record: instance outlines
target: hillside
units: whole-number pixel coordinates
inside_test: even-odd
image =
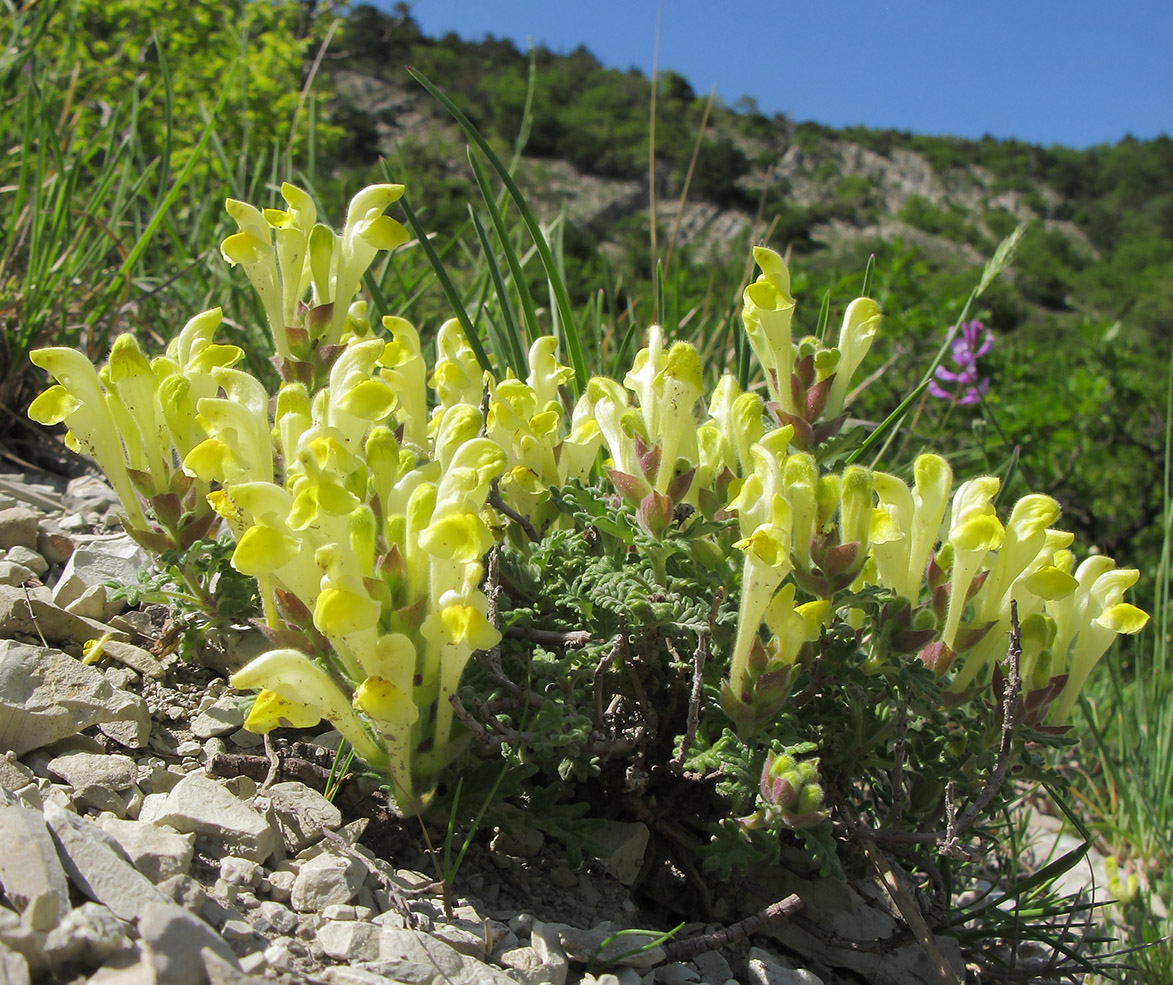
[[[1012,324],[1045,311],[1127,319],[1141,332],[1160,335],[1173,311],[1173,153],[1169,137],[1078,151],[985,139],[978,142],[858,128],[842,131],[760,114],[753,105],[713,106],[697,157],[677,238],[706,260],[755,228],[759,236],[769,227],[773,244],[804,254],[861,252],[853,247],[902,242],[941,268],[978,264],[1019,221],[1033,223],[1016,265]],[[484,132],[511,149],[522,126],[532,59],[506,41],[463,42],[454,36],[426,39],[408,16],[388,16],[361,6],[350,17],[331,58],[338,99],[333,115],[351,133],[343,156],[373,162],[379,154],[401,162],[410,174],[424,169],[411,156],[424,145],[430,166],[443,159],[443,182],[468,172],[457,131],[403,69],[411,64],[453,97]],[[560,56],[540,48],[532,53],[533,93],[522,171],[527,193],[549,216],[565,204],[570,219],[602,242],[614,242],[635,216],[646,216],[649,80],[640,74],[603,68],[585,48]],[[658,222],[670,232],[706,103],[687,80],[669,71],[659,78],[656,127]]]
[[[872,291],[887,310],[882,351],[887,369],[855,405],[862,417],[881,418],[920,376],[998,242],[1023,221],[1029,226],[1011,270],[993,285],[974,310],[999,340],[985,368],[994,381],[982,415],[961,427],[931,402],[915,422],[990,470],[1042,488],[1059,498],[1083,540],[1110,554],[1157,549],[1154,522],[1162,511],[1161,470],[1169,329],[1173,322],[1173,140],[1126,141],[1085,151],[993,140],[972,141],[857,128],[841,131],[761,113],[750,103],[707,105],[686,79],[668,71],[658,78],[655,133],[657,257],[670,256],[676,326],[667,311],[658,316],[670,332],[713,319],[732,332],[750,245],[760,241],[791,254],[800,331],[813,331],[820,301],[828,292],[834,313],[856,293],[868,255],[877,257]],[[352,12],[327,61],[334,98],[329,115],[346,133],[335,159],[334,178],[344,192],[381,173],[379,159],[426,209],[425,221],[443,238],[469,236],[468,202],[477,200],[463,138],[449,117],[407,74],[407,65],[420,71],[454,99],[506,158],[520,147],[516,178],[539,216],[548,223],[561,215],[569,285],[580,304],[602,294],[618,337],[632,327],[640,334],[653,315],[647,164],[650,81],[638,72],[604,68],[588,51],[520,53],[509,41],[424,37],[404,10],[388,16],[363,5]]]

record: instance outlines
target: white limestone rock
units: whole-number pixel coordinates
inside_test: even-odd
[[[94,724],[125,723],[135,739],[149,734],[150,718],[143,699],[113,688],[95,669],[60,651],[21,643],[3,638],[0,642],[0,750],[10,750],[19,755],[69,737]],[[8,589],[0,588],[0,611],[3,607],[3,595]]]
[[[159,826],[139,820],[127,820],[102,814],[97,820],[98,826],[118,843],[136,869],[156,885],[174,876],[187,874],[192,860],[195,838],[193,834],[182,834],[163,826]]]
[[[221,842],[229,853],[257,862],[263,862],[279,849],[281,842],[275,824],[254,807],[238,798],[223,785],[198,772],[192,772],[178,782],[160,807],[152,810],[154,823],[167,825],[183,833],[191,833]]]
[[[366,877],[368,869],[356,859],[328,852],[324,852],[302,864],[291,888],[291,904],[294,910],[300,912],[319,912],[330,904],[347,903],[354,898]]]
[[[0,808],[0,880],[6,896],[24,916],[25,922],[35,930],[51,931],[70,911],[69,888],[67,877],[58,857],[56,847],[40,813],[22,806],[13,805]]]
[[[63,866],[75,886],[87,897],[106,906],[117,916],[125,920],[137,920],[151,903],[171,903],[165,895],[131,865],[117,842],[92,822],[69,812],[55,803],[45,804],[44,818],[58,846]]]

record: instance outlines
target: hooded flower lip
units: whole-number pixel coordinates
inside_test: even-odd
[[[137,529],[146,528],[146,521],[128,474],[122,440],[99,376],[92,363],[79,351],[66,347],[50,347],[32,351],[29,360],[59,381],[32,401],[27,413],[32,420],[45,425],[64,423],[68,429],[67,443],[74,451],[83,450],[95,459],[115,489],[130,524]]]
[[[754,258],[762,272],[755,282],[747,286],[743,294],[742,320],[753,351],[766,374],[767,384],[771,397],[788,413],[795,413],[791,395],[790,380],[794,358],[790,329],[796,304],[790,292],[790,277],[787,265],[779,254],[764,247],[754,247]]]

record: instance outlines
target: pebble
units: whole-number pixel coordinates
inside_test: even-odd
[[[50,931],[70,912],[69,887],[65,872],[58,858],[57,851],[40,812],[18,805],[0,808],[0,882],[8,899],[22,913],[27,924],[37,931]]]
[[[14,506],[0,510],[0,549],[8,550],[14,547],[23,547],[34,551],[36,547],[38,528],[42,513],[24,506]]]
[[[0,561],[0,584],[10,586],[18,587],[36,579],[35,571],[23,565],[7,559]]]
[[[47,934],[44,947],[51,965],[56,966],[70,964],[83,957],[92,964],[100,964],[113,954],[126,939],[129,925],[117,917],[105,906],[91,902],[87,902],[69,912],[57,927]]]
[[[154,971],[158,985],[197,985],[205,978],[200,953],[203,948],[208,948],[235,967],[239,967],[236,957],[226,942],[205,922],[187,910],[170,902],[152,904],[146,908],[138,924],[146,958]]]
[[[192,858],[195,838],[190,834],[180,834],[168,828],[158,826],[139,820],[125,820],[108,816],[102,816],[97,819],[98,826],[115,839],[135,867],[150,880],[157,883],[188,872]]]
[[[823,985],[823,980],[808,970],[795,970],[784,966],[771,954],[763,949],[755,947],[750,949],[747,961],[746,985]]]
[[[257,861],[230,855],[221,859],[220,864],[221,879],[227,884],[237,886],[252,886],[259,882],[261,869]]]
[[[279,844],[278,832],[268,819],[253,807],[237,798],[225,786],[197,772],[184,776],[167,795],[159,814],[153,818],[154,823],[167,825],[181,832],[203,836],[220,843],[231,853],[261,863],[275,852]]]
[[[357,860],[349,857],[326,852],[303,863],[291,888],[291,899],[293,910],[300,912],[320,912],[322,908],[332,903],[349,903],[357,893],[367,874],[366,868]]]
[[[291,910],[282,904],[272,900],[263,900],[252,913],[250,918],[255,928],[262,933],[274,931],[280,934],[291,934],[296,930],[298,923],[298,916]]]
[[[9,548],[4,559],[8,561],[31,570],[36,577],[40,578],[48,572],[50,566],[48,561],[37,551],[21,545],[17,545]]]
[[[74,884],[87,897],[106,906],[117,916],[127,920],[138,920],[150,905],[172,905],[162,892],[127,861],[118,843],[93,823],[49,801],[44,807],[44,818],[62,854],[62,865]]]
[[[267,791],[286,849],[291,853],[296,854],[321,840],[325,830],[336,830],[342,826],[342,815],[337,807],[316,791],[299,782],[287,781],[274,784]]]
[[[30,985],[31,980],[29,963],[23,954],[19,953],[0,942],[0,980],[10,985]]]
[[[70,737],[91,725],[127,722],[131,725],[132,739],[146,738],[150,730],[150,718],[144,702],[136,696],[113,689],[100,673],[66,653],[0,638],[0,746],[20,755]],[[3,619],[4,593],[15,590],[0,586],[0,623]],[[27,617],[28,608],[22,596],[20,603]]]
[[[47,767],[49,771],[66,782],[72,789],[73,800],[79,807],[92,807],[122,816],[126,814],[127,798],[118,794],[133,788],[137,775],[137,766],[132,758],[119,754],[78,752],[59,756],[50,761]]]

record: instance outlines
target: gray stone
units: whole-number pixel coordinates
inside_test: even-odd
[[[66,487],[63,503],[64,510],[75,512],[93,512],[106,513],[109,509],[120,507],[120,501],[115,491],[104,479],[96,475],[83,475],[69,481]]]
[[[823,932],[856,939],[881,940],[891,937],[901,926],[890,911],[888,894],[879,884],[865,882],[853,883],[830,879],[803,880],[782,865],[758,873],[753,888],[753,895],[747,894],[741,903],[750,908],[797,893],[802,899],[807,920]],[[838,948],[806,929],[805,922],[779,920],[762,927],[761,936],[779,941],[787,952],[806,955],[812,963],[848,969],[874,985],[935,985],[941,978],[938,966],[918,941],[887,948],[879,961],[874,953],[859,949]],[[965,963],[958,940],[943,935],[934,938],[940,953],[960,981],[965,978]]]
[[[486,946],[483,936],[460,926],[449,923],[437,922],[431,929],[431,935],[447,943],[461,953],[480,960],[486,959],[489,950]]]
[[[24,916],[25,922],[35,930],[50,931],[70,912],[68,879],[58,857],[56,848],[42,817],[38,812],[21,806],[0,807],[0,881],[8,898]]]
[[[700,977],[696,969],[682,962],[672,962],[655,968],[655,985],[688,985],[693,982],[699,981]]]
[[[240,706],[238,696],[234,693],[227,693],[208,708],[202,711],[192,720],[190,728],[195,738],[202,739],[231,734],[241,727],[245,718],[245,710]]]
[[[0,945],[22,956],[26,963],[27,971],[30,977],[37,978],[49,968],[48,959],[44,949],[45,933],[31,928],[14,912],[6,908],[0,908]]]
[[[0,510],[0,549],[6,550],[19,546],[32,550],[36,548],[38,526],[43,513],[24,506],[16,506]]]
[[[248,973],[249,968],[256,970],[263,967],[263,955],[257,954],[256,958],[261,963],[255,964],[252,954],[239,960],[238,964],[230,963],[212,950],[205,948],[199,953],[210,985],[255,985],[257,979]]]
[[[354,967],[336,966],[325,969],[321,974],[321,980],[328,985],[395,985],[385,974],[363,967]],[[421,967],[416,971],[416,977],[403,977],[401,981],[410,985],[431,982],[434,976],[430,976],[428,969]]]
[[[283,936],[272,940],[267,948],[262,953],[267,966],[275,972],[287,972],[292,968],[294,957],[290,947],[294,942]]]
[[[203,836],[222,843],[230,853],[261,863],[280,847],[280,839],[274,824],[258,811],[235,796],[223,785],[197,772],[184,776],[167,795],[166,800],[152,819],[154,823],[168,825],[178,831]]]
[[[553,982],[554,978],[547,969],[543,960],[533,947],[525,946],[510,949],[501,953],[497,959],[500,964],[517,972],[527,985],[540,985]]]
[[[642,867],[650,833],[646,825],[641,822],[628,822],[609,821],[598,831],[592,832],[591,839],[602,847],[599,859],[605,871],[624,885],[629,886],[634,884]]]
[[[114,953],[126,939],[127,925],[116,917],[107,907],[97,903],[88,902],[68,913],[58,926],[48,934],[44,946],[51,965],[57,967],[83,961],[89,967],[98,966]]]
[[[377,925],[352,921],[327,921],[317,928],[315,936],[325,953],[336,960],[351,962],[377,960],[380,955],[380,941],[383,930]]]
[[[86,985],[156,985],[155,973],[149,962],[143,957],[141,949],[136,946],[132,948],[124,948],[115,953],[100,969],[87,980]]]
[[[127,920],[138,919],[146,906],[154,902],[171,904],[167,897],[129,863],[116,841],[91,822],[67,811],[54,803],[46,803],[44,817],[58,846],[63,866],[76,887],[90,899],[105,904],[115,915]]]
[[[152,562],[148,554],[127,535],[122,533],[93,540],[88,544],[76,548],[66,563],[54,588],[53,600],[56,605],[64,607],[79,598],[88,589],[111,582],[122,584],[138,584],[138,571],[151,569]],[[106,616],[110,617],[125,607],[125,601],[117,604],[114,612],[107,608]]]
[[[807,970],[795,970],[784,967],[771,953],[760,948],[755,947],[750,950],[747,961],[747,974],[746,985],[823,985],[822,979]]]
[[[328,905],[334,903],[348,903],[357,893],[367,875],[367,868],[356,859],[328,852],[325,852],[303,863],[291,888],[292,909],[299,912],[318,912]]]
[[[0,499],[5,500],[5,506],[24,503],[51,513],[60,512],[63,508],[63,497],[53,483],[30,482],[29,477],[23,474],[8,473],[0,476]]]
[[[136,869],[156,885],[174,876],[188,873],[192,859],[195,836],[191,834],[180,834],[168,828],[158,826],[138,820],[126,820],[102,815],[96,822],[100,828],[115,839]]]
[[[8,985],[30,985],[31,979],[28,962],[23,955],[0,943],[0,980]]]
[[[69,534],[46,529],[42,526],[38,533],[36,548],[37,553],[50,565],[64,564],[75,549],[75,541]]]
[[[280,903],[272,900],[264,900],[251,912],[250,917],[255,928],[262,933],[269,933],[273,932],[284,935],[292,934],[298,926],[298,917],[292,910]]]
[[[565,985],[568,968],[568,956],[562,945],[559,934],[560,925],[535,920],[532,925],[530,945],[538,955],[546,969],[549,981],[556,985]]]
[[[206,892],[201,884],[189,875],[185,874],[178,874],[165,879],[159,882],[158,887],[171,901],[193,912],[199,912],[206,901]]]
[[[429,976],[425,981],[445,981],[457,985],[516,985],[515,981],[500,970],[461,953],[442,941],[413,930],[385,929],[380,933],[379,944],[380,956],[378,962],[371,965],[370,969],[401,982],[420,982],[419,976],[421,967]]]
[[[0,756],[0,788],[13,792],[21,789],[31,782],[35,782],[35,776],[31,770],[18,760],[15,753],[9,751]]]
[[[150,732],[150,716],[142,699],[111,687],[97,671],[63,652],[0,639],[0,749],[11,750],[19,755],[71,736],[92,725],[107,722],[127,722],[136,735]],[[0,596],[9,589],[0,588]]]
[[[298,781],[288,781],[275,784],[267,790],[286,848],[292,854],[297,854],[310,845],[320,841],[325,830],[335,830],[342,825],[342,813],[329,801],[315,790]]]
[[[45,575],[49,569],[49,562],[40,554],[34,550],[18,544],[7,551],[6,560],[22,566],[30,570],[39,578]]]
[[[296,872],[286,869],[279,869],[270,873],[265,879],[269,887],[269,895],[275,900],[286,902],[290,900],[293,884],[296,878]]]
[[[245,920],[233,918],[226,921],[219,929],[221,936],[231,944],[238,944],[253,940],[256,935],[252,924]]]
[[[720,951],[706,951],[692,959],[692,963],[697,969],[703,981],[710,983],[720,983],[725,982],[734,977],[732,970],[729,963]]]
[[[50,644],[71,643],[79,646],[92,639],[97,639],[106,633],[112,633],[115,638],[126,639],[125,634],[101,622],[72,614],[48,600],[38,597],[39,590],[30,593],[24,588],[0,585],[0,631],[6,637],[18,637],[32,639],[43,639]]]
[[[118,791],[128,791],[134,784],[137,774],[137,764],[128,756],[117,754],[76,752],[58,756],[48,763],[48,770],[73,787],[73,798],[78,807],[93,807],[122,816],[126,811],[127,798],[118,796]]]
[[[166,676],[166,672],[159,660],[150,651],[126,642],[108,640],[103,647],[103,657],[120,663],[142,675],[157,680],[161,680]]]
[[[63,606],[64,610],[71,614],[88,619],[102,621],[107,614],[108,606],[108,592],[105,585],[97,585],[85,589],[79,596]]]
[[[558,936],[564,951],[571,960],[584,963],[593,961],[606,965],[644,969],[652,968],[665,960],[664,947],[653,943],[660,935],[635,933],[612,939],[604,946],[605,941],[623,928],[610,922],[603,922],[588,931],[557,925],[550,925],[557,928]]]
[[[260,873],[260,864],[254,861],[235,856],[225,856],[220,863],[221,879],[227,884],[235,886],[253,886],[259,881]]]
[[[138,925],[146,958],[153,968],[158,985],[206,985],[209,979],[201,954],[206,947],[234,967],[240,967],[231,949],[207,923],[185,909],[169,902],[151,904],[145,908]]]
[[[0,561],[0,585],[18,587],[32,581],[37,577],[34,571],[24,565],[6,559]]]

